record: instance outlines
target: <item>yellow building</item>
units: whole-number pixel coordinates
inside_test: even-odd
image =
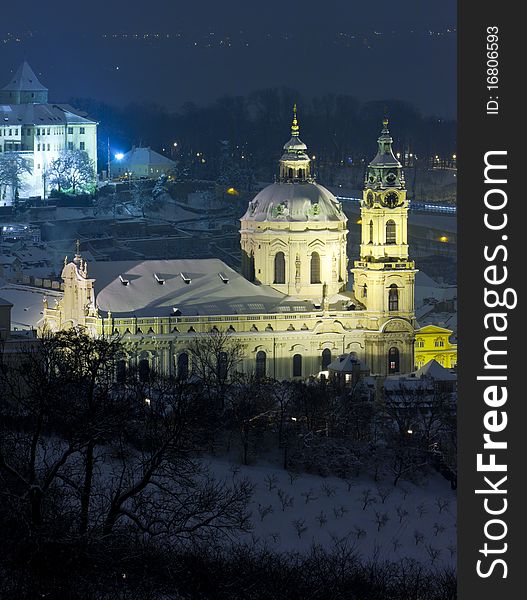
[[[348,289],[347,219],[337,198],[313,178],[306,145],[302,142],[295,110],[290,140],[284,145],[277,181],[256,194],[241,221],[242,274],[236,272],[218,259],[124,261],[87,263],[78,251],[73,261],[66,260],[62,275],[65,297],[54,306],[44,306],[44,325],[53,330],[82,326],[95,335],[120,335],[127,353],[127,365],[154,369],[184,378],[192,371],[189,343],[198,336],[216,331],[228,331],[245,348],[241,370],[280,379],[304,378],[318,375],[338,356],[346,353],[361,361],[374,376],[414,371],[414,283],[416,270],[408,255],[407,232],[407,203],[402,166],[394,155],[387,120],[383,123],[376,156],[368,167],[361,211],[363,224],[360,259],[356,261],[354,290]]]
[[[453,332],[448,329],[433,325],[427,325],[416,331],[415,344],[414,350],[415,354],[415,365],[416,369],[421,368],[431,360],[436,360],[439,364],[445,368],[450,369],[457,366],[457,344],[452,343],[450,340]]]

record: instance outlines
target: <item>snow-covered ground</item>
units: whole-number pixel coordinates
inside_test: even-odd
[[[402,480],[395,488],[390,481],[376,482],[366,476],[348,480],[305,474],[290,477],[288,472],[270,465],[243,466],[215,458],[207,458],[205,462],[217,479],[248,478],[255,486],[251,507],[253,528],[252,533],[243,535],[246,542],[255,541],[279,552],[306,551],[315,543],[330,549],[337,542],[348,541],[364,559],[372,558],[394,561],[407,557],[435,566],[452,566],[456,559],[456,496],[445,479],[433,472],[420,486]]]

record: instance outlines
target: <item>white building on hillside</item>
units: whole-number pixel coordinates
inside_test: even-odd
[[[119,177],[148,178],[157,178],[162,175],[167,175],[175,169],[177,163],[162,155],[148,147],[134,147],[123,155],[118,155],[111,163],[111,174],[112,178]]]
[[[0,91],[0,157],[6,153],[15,152],[27,159],[32,172],[23,174],[21,189],[17,192],[21,198],[36,196],[46,197],[52,187],[46,177],[46,168],[65,149],[78,149],[86,151],[94,164],[95,174],[97,169],[97,122],[67,104],[57,104],[48,102],[48,89],[42,85],[28,63],[24,61],[8,83]],[[8,188],[1,190],[0,207],[11,204],[13,191]]]

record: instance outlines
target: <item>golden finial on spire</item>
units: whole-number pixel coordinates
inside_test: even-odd
[[[299,127],[297,117],[297,107],[296,102],[293,107],[293,119],[292,123],[291,132],[293,136],[298,136],[299,134]]]
[[[79,255],[80,253],[80,241],[78,238],[76,241],[76,254]]]
[[[388,125],[389,121],[387,116],[385,116],[383,120],[383,125],[384,129],[386,129]]]

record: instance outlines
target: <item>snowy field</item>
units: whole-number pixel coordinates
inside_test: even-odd
[[[203,460],[217,479],[248,478],[255,487],[251,506],[253,530],[251,534],[244,534],[246,542],[252,541],[278,551],[307,551],[314,542],[330,549],[336,542],[352,545],[363,558],[394,561],[404,558],[411,558],[436,567],[453,566],[456,560],[456,497],[448,482],[434,472],[419,486],[403,480],[395,488],[390,481],[376,482],[366,476],[345,480],[334,477],[322,477],[308,474],[292,475],[277,467],[268,465],[244,466],[213,458]]]

